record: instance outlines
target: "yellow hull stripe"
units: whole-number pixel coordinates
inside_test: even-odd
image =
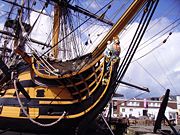
[[[63,118],[65,119],[69,119],[76,118],[82,116],[94,108],[101,100],[105,94],[109,86],[109,85],[111,78],[112,71],[112,67],[111,65],[110,74],[110,75],[106,86],[103,92],[96,102],[91,106],[87,109],[82,112],[76,114],[64,116]],[[0,116],[14,118],[23,119],[21,118],[26,119],[28,118],[25,117],[19,117],[20,112],[20,108],[18,107],[10,107],[4,106],[2,112]],[[29,108],[29,113],[31,118],[36,118],[39,114],[39,108]],[[61,116],[53,116],[45,115],[41,115],[37,118],[42,119],[57,119]]]

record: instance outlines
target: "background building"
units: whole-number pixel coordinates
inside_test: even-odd
[[[120,117],[137,118],[142,119],[146,117],[147,118],[152,119],[156,119],[158,112],[162,101],[161,99],[163,98],[157,98],[157,97],[146,99],[133,99],[127,100],[121,97],[114,97],[112,101],[112,117]],[[178,113],[180,110],[180,96],[175,97],[177,98],[171,98],[169,99],[165,114],[168,119],[176,119],[179,113]],[[107,107],[107,112],[109,111],[109,107]]]

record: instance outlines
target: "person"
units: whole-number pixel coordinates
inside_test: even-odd
[[[106,72],[102,80],[102,84],[105,85],[106,85],[106,84],[108,80],[107,77],[108,79],[109,66],[110,68],[111,62],[115,63],[118,62],[120,53],[121,51],[119,38],[120,37],[116,36],[112,38],[114,39],[113,40],[112,42],[110,41],[107,42],[107,47],[104,52],[104,54],[105,62],[107,63],[106,66]]]
[[[111,56],[112,56],[113,44],[111,41],[107,41],[107,46],[103,54],[104,54],[105,58],[105,61],[108,62],[109,61]]]
[[[108,62],[107,67],[108,70],[112,60],[113,64],[114,63],[118,61],[120,58],[119,57],[121,50],[119,38],[120,37],[116,36],[114,38],[113,36],[113,41],[112,42],[108,41],[107,44],[107,48],[105,49],[104,54],[106,62]]]
[[[116,36],[114,38],[113,36],[113,41],[114,41],[112,55],[112,59],[115,63],[118,59],[119,61],[119,56],[121,51],[119,38],[120,37]]]

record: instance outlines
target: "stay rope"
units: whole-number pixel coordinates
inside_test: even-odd
[[[30,116],[25,109],[19,96],[17,85],[17,78],[16,78],[14,79],[14,73],[15,72],[12,72],[11,77],[12,80],[15,79],[14,80],[14,86],[16,94],[18,101],[19,104],[21,109],[28,119],[33,123],[39,126],[45,127],[49,127],[54,125],[61,121],[64,116],[65,116],[66,112],[65,110],[62,115],[55,121],[51,123],[45,124],[38,122],[31,118]]]
[[[117,71],[117,75],[115,76],[113,80],[114,80],[111,85],[115,88],[115,92],[119,84],[120,80],[121,81],[125,74],[129,66],[136,51],[146,30],[148,26],[153,15],[159,1],[160,0],[153,1],[155,0],[149,0],[148,3],[147,3],[141,18],[140,22],[136,31],[132,40],[125,56]]]

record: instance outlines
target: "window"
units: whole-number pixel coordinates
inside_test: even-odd
[[[127,102],[127,106],[139,106],[140,104],[141,103],[134,101],[136,102]]]
[[[113,106],[113,110],[116,111],[117,111],[117,106]]]
[[[36,97],[44,97],[44,92],[45,92],[42,88],[41,90],[37,90],[37,94]]]
[[[2,111],[3,110],[3,106],[1,104],[0,107],[0,115]]]
[[[24,110],[20,109],[20,116],[22,117],[26,117],[26,116],[23,111]],[[24,108],[27,113],[28,115],[29,113],[29,108],[28,107],[24,107]]]
[[[122,108],[122,112],[125,112],[125,108]]]
[[[114,101],[113,104],[115,106],[117,106],[117,101]]]
[[[132,102],[127,102],[127,106],[132,106]]]
[[[150,102],[152,103],[148,103],[148,106],[153,107],[154,105],[154,103]]]
[[[133,106],[139,106],[141,104],[138,102],[134,102]]]
[[[125,104],[126,103],[121,103],[121,106],[124,106]]]
[[[131,109],[130,107],[130,111],[133,111],[132,107]]]
[[[155,107],[160,107],[160,103],[155,103]]]

